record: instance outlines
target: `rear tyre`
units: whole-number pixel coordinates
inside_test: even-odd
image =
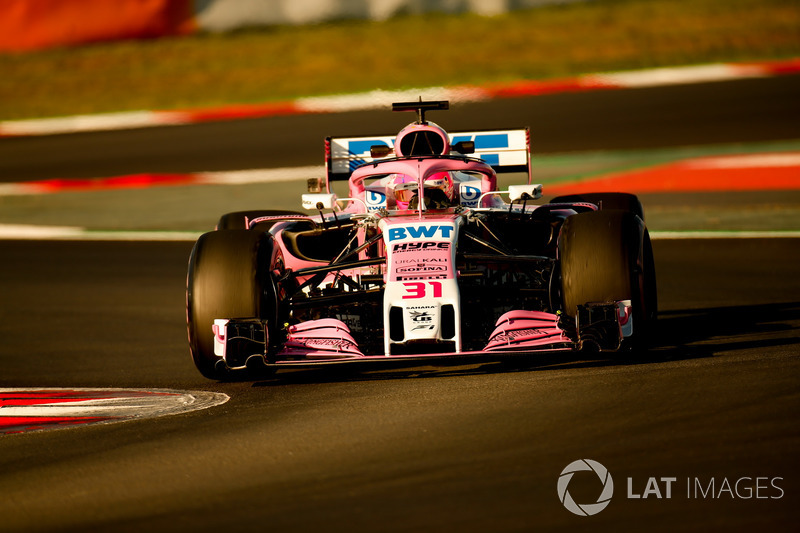
[[[228,370],[221,357],[215,355],[212,328],[214,319],[257,317],[267,321],[270,339],[274,339],[274,332],[277,316],[277,299],[272,273],[273,267],[276,263],[274,240],[269,234],[243,230],[225,230],[206,233],[199,238],[192,251],[189,262],[186,299],[188,333],[191,355],[198,370],[206,377],[212,379],[223,379],[229,376]]]
[[[592,302],[612,302],[631,299],[633,310],[633,336],[626,341],[627,346],[638,349],[646,348],[647,339],[657,314],[657,303],[654,261],[648,232],[641,218],[631,212],[616,210],[603,210],[581,213],[567,218],[562,227],[558,242],[562,282],[563,306],[565,313],[574,317],[577,313],[577,306]]]
[[[552,199],[550,203],[566,203],[585,202],[592,203],[598,206],[600,210],[619,210],[632,212],[644,221],[644,210],[640,201],[637,196],[629,193],[605,192],[598,192],[594,193],[588,193],[559,196]]]
[[[248,222],[263,216],[282,216],[286,215],[291,216],[303,215],[303,213],[290,211],[270,210],[253,210],[251,211],[245,211],[233,212],[222,215],[218,222],[217,226],[217,230],[249,229]],[[267,231],[277,221],[268,221],[257,224],[253,229],[260,231]]]

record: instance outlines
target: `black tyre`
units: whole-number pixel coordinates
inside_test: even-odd
[[[272,235],[246,230],[225,230],[206,233],[199,238],[192,251],[189,261],[186,298],[188,331],[191,355],[198,370],[209,379],[224,379],[227,375],[227,369],[220,357],[214,354],[212,325],[215,318],[236,318],[257,317],[267,320],[270,338],[273,338],[277,315],[277,301],[272,272],[277,263],[276,248]]]
[[[552,199],[550,203],[562,203],[585,202],[596,204],[602,210],[620,210],[632,212],[644,221],[645,220],[643,207],[637,196],[629,193],[605,192],[598,192],[594,193],[587,193],[559,196]]]
[[[249,229],[247,222],[263,216],[301,215],[304,214],[299,212],[274,210],[254,210],[250,211],[245,211],[233,212],[222,215],[217,224],[217,230]],[[262,231],[266,231],[277,222],[263,222],[256,225],[255,230]]]
[[[641,218],[628,211],[610,211],[603,210],[581,213],[567,218],[562,227],[558,242],[562,282],[563,310],[570,316],[576,316],[577,306],[592,302],[610,302],[630,299],[633,307],[634,333],[628,344],[635,348],[645,348],[648,333],[652,328],[657,312],[657,303],[655,269],[649,235]]]

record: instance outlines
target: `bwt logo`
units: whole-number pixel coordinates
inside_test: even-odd
[[[421,226],[411,226],[403,228],[390,228],[388,231],[388,238],[389,242],[399,240],[428,238],[428,239],[440,236],[445,239],[449,239],[454,229],[453,225],[433,225],[429,226],[423,225]]]
[[[479,186],[465,184],[461,184],[459,192],[461,206],[469,207],[477,207],[482,191]]]
[[[384,193],[378,191],[370,190],[365,191],[365,196],[367,207],[369,211],[377,211],[382,208],[387,206],[386,197]]]
[[[451,146],[459,142],[472,140],[475,144],[475,148],[476,152],[480,153],[480,158],[490,165],[495,166],[499,165],[500,161],[500,153],[487,153],[487,151],[498,150],[510,148],[509,138],[508,134],[502,133],[488,133],[490,134],[462,135],[454,135],[451,140]]]
[[[475,134],[469,135],[453,134],[450,139],[450,144],[453,145],[463,141],[473,141],[475,144],[475,149],[479,151],[485,151],[506,149],[510,147],[509,136],[507,133],[487,133],[485,134]],[[347,150],[351,156],[369,156],[372,146],[379,145],[393,147],[395,139],[391,137],[369,139],[363,138],[355,140],[347,141]]]

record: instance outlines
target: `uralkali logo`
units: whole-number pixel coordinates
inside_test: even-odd
[[[606,468],[598,462],[590,459],[581,459],[570,463],[561,473],[559,477],[557,487],[559,499],[566,509],[575,514],[581,516],[589,516],[594,515],[602,511],[610,502],[614,488],[612,477]],[[602,484],[602,491],[595,503],[579,504],[574,501],[568,490],[568,486],[575,473],[580,471],[593,471],[597,476]]]

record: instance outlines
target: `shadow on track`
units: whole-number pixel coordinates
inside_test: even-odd
[[[789,303],[676,310],[660,313],[651,347],[647,352],[633,352],[609,354],[590,353],[534,353],[513,355],[490,354],[425,362],[400,360],[323,366],[316,368],[283,370],[273,375],[251,375],[246,379],[255,381],[253,387],[265,387],[309,383],[382,380],[416,378],[441,378],[493,373],[558,370],[564,369],[651,364],[718,356],[730,351],[794,345],[800,344],[800,302]]]
[[[785,303],[709,308],[672,311],[660,314],[653,348],[658,352],[674,353],[678,358],[709,357],[729,351],[772,346],[787,346],[800,344],[800,302],[789,302]]]

